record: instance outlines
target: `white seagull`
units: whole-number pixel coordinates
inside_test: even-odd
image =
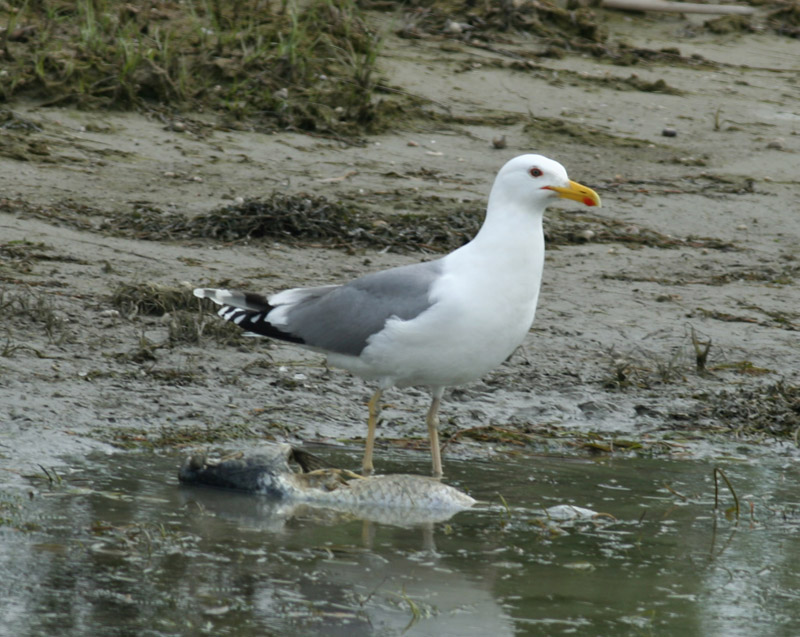
[[[197,297],[209,299],[222,306],[218,315],[250,332],[290,342],[326,354],[331,366],[342,368],[378,385],[369,402],[368,430],[362,467],[364,476],[373,472],[372,455],[382,392],[390,387],[427,386],[433,397],[426,419],[430,440],[434,477],[443,476],[438,436],[438,410],[445,387],[473,382],[506,360],[523,341],[534,320],[544,264],[543,210],[556,198],[574,199],[588,206],[600,206],[600,198],[594,190],[570,180],[562,164],[540,155],[524,154],[509,161],[500,169],[490,193],[485,220],[477,235],[470,242],[438,260],[392,268],[366,275],[341,285],[289,289],[267,297],[241,291],[201,288],[193,290]]]

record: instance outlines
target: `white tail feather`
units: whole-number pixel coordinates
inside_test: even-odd
[[[224,289],[200,288],[196,288],[193,293],[196,297],[209,299],[218,305],[225,306],[247,310],[260,311],[264,309],[263,303],[257,303],[249,302],[246,294],[240,291]]]
[[[193,292],[196,297],[201,298],[207,298],[219,305],[236,305],[237,297],[240,299],[243,295],[237,294],[226,289],[195,288]]]

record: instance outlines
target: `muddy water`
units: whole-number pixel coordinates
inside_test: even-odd
[[[278,509],[256,496],[177,485],[178,455],[126,454],[92,457],[52,485],[40,481],[26,493],[0,495],[0,610],[2,635],[401,635],[666,635],[800,635],[800,466],[780,459],[705,461],[606,458],[598,460],[527,458],[503,463],[450,461],[448,481],[487,503],[438,524],[412,528],[363,522],[324,512]],[[740,519],[714,512],[713,466],[722,466],[740,500]],[[568,503],[606,514],[591,519],[556,520],[541,514],[544,508]],[[423,453],[415,464],[408,453],[391,458],[387,469],[425,472],[428,463]],[[733,505],[732,493],[720,486],[721,509]],[[328,457],[343,464],[357,463],[354,454]]]

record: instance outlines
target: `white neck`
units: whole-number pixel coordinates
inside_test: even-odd
[[[510,261],[509,265],[524,271],[534,267],[540,274],[544,259],[543,211],[510,199],[494,188],[490,194],[485,221],[475,238],[465,248],[484,251],[492,254],[501,261]]]
[[[524,307],[532,319],[539,293],[544,263],[544,239],[542,223],[542,212],[508,200],[502,201],[493,190],[490,198],[486,219],[478,234],[471,242],[445,257],[446,261],[458,267],[466,286],[480,286],[483,296],[488,289],[499,295],[496,304],[512,307]]]

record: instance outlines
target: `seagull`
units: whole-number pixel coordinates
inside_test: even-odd
[[[290,289],[267,296],[237,290],[197,288],[193,294],[222,306],[218,315],[247,331],[295,344],[325,354],[331,366],[341,368],[377,385],[368,404],[368,428],[362,467],[363,476],[373,473],[373,451],[382,393],[390,387],[426,386],[433,397],[426,418],[430,441],[433,477],[443,477],[438,434],[438,412],[445,388],[475,381],[505,361],[523,341],[534,320],[544,265],[543,213],[547,205],[558,198],[578,201],[588,206],[600,206],[600,198],[594,190],[570,180],[559,162],[534,153],[511,158],[499,171],[490,192],[484,223],[473,240],[440,259],[374,272],[343,284]]]

